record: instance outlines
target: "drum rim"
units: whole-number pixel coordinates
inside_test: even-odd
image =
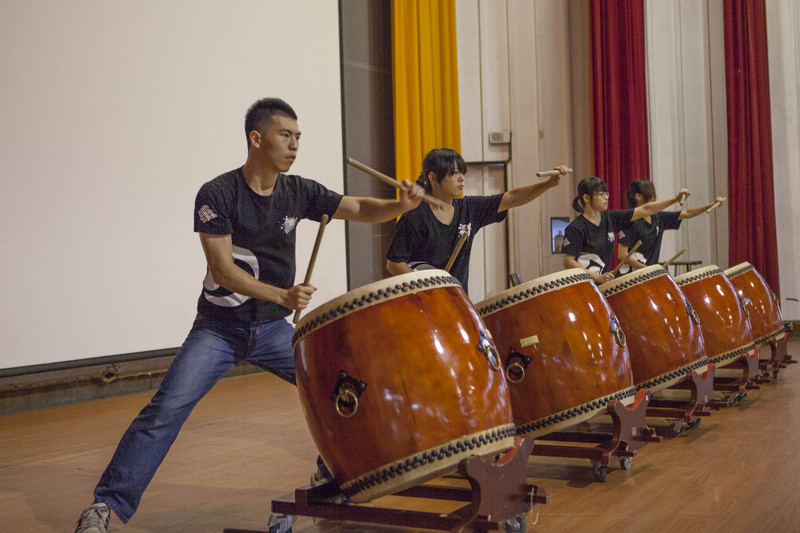
[[[726,277],[730,279],[738,276],[755,269],[754,268],[753,265],[746,261],[734,266],[729,268],[723,271]]]
[[[674,278],[675,282],[680,286],[684,286],[709,277],[719,274],[724,275],[723,271],[716,265],[709,265],[704,267],[679,275]]]
[[[352,290],[317,307],[301,318],[296,326],[292,342],[293,346],[302,338],[316,329],[370,306],[427,290],[444,287],[455,287],[462,288],[460,282],[448,272],[440,269],[422,270],[382,279]]]
[[[655,264],[635,271],[600,285],[598,288],[606,297],[616,294],[639,284],[639,283],[665,276],[669,274],[668,270],[659,264]]]
[[[513,421],[472,433],[413,454],[364,473],[353,479],[344,483],[340,487],[343,493],[356,503],[367,502],[378,497],[394,493],[408,487],[439,476],[455,466],[464,458],[474,454],[483,456],[497,454],[512,447],[517,432]],[[442,458],[431,460],[434,451]],[[404,473],[409,473],[407,479],[403,479]],[[387,483],[385,491],[382,483]]]
[[[573,425],[579,422],[593,417],[604,410],[612,400],[632,402],[637,392],[636,387],[632,385],[623,389],[605,395],[564,410],[546,415],[540,418],[517,424],[517,432],[521,435],[540,434],[544,430],[551,433],[557,427],[562,427],[567,420],[569,425]]]
[[[481,316],[487,316],[502,309],[508,305],[533,298],[569,286],[589,281],[593,283],[593,279],[583,268],[572,268],[536,278],[520,285],[509,288],[474,305]],[[573,276],[565,284],[561,281]]]

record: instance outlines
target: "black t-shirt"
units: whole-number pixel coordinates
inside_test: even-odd
[[[219,176],[201,187],[195,200],[194,232],[218,235],[232,235],[234,263],[262,282],[285,289],[293,287],[295,278],[295,225],[303,218],[319,221],[324,213],[331,217],[338,207],[342,196],[329,190],[317,182],[294,175],[279,174],[272,194],[266,197],[258,194],[246,183],[241,167]],[[248,322],[280,319],[291,313],[289,309],[274,303],[234,293],[216,285],[208,272],[198,302],[198,314],[220,320]]]
[[[602,212],[600,224],[596,226],[582,215],[578,216],[567,226],[563,243],[563,252],[574,257],[583,268],[595,273],[609,272],[616,239],[616,232],[625,230],[630,227],[634,209],[616,210]]]
[[[640,262],[649,266],[658,263],[662,240],[664,230],[678,229],[682,222],[679,218],[681,211],[662,212],[651,215],[651,222],[647,223],[645,218],[635,220],[628,229],[619,232],[619,242],[630,249],[639,241],[643,242],[634,254],[634,258]],[[619,270],[623,274],[630,270],[625,265]]]
[[[481,227],[506,219],[507,211],[497,212],[503,193],[490,196],[471,196],[453,199],[454,215],[450,224],[444,224],[436,218],[428,204],[424,203],[401,216],[396,226],[392,240],[386,253],[386,258],[392,262],[407,263],[415,270],[433,267],[444,269],[462,234],[466,232],[468,236],[450,270],[451,274],[458,279],[465,291],[468,290],[469,261],[472,243],[475,235]]]

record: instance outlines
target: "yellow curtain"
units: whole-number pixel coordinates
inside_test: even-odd
[[[455,0],[394,0],[392,4],[392,32],[396,176],[398,180],[409,179],[414,182],[421,171],[423,158],[433,148],[448,148],[460,151],[460,133],[455,8]]]

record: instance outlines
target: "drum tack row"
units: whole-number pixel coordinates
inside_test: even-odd
[[[297,489],[294,494],[272,502],[271,533],[288,533],[296,515],[444,530],[523,531],[531,506],[549,499],[542,488],[528,484],[525,473],[528,455],[588,458],[596,481],[603,481],[613,460],[627,470],[640,447],[662,439],[646,422],[646,416],[668,420],[675,436],[721,407],[732,405],[794,361],[780,347],[787,336],[777,299],[762,277],[748,262],[724,271],[713,265],[673,278],[665,268],[655,264],[597,287],[582,269],[571,269],[533,280],[473,305],[455,278],[440,269],[400,275],[354,290],[317,308],[298,322],[293,342],[299,395],[310,432],[335,481]],[[467,504],[448,515],[356,505],[390,494],[459,501]],[[601,433],[578,429],[599,415],[611,415],[613,432]],[[471,484],[469,489],[425,483],[456,471]],[[769,346],[769,356],[759,360],[759,349]]]

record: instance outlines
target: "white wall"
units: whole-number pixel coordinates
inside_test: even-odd
[[[463,0],[456,3],[462,147],[462,153],[467,161],[504,161],[512,156],[505,185],[500,166],[470,169],[465,194],[490,194],[540,181],[535,175],[537,170],[549,169],[561,163],[571,164],[570,91],[567,4],[558,0],[517,0],[511,1]],[[570,216],[571,180],[565,180],[560,188],[525,206],[510,211],[507,224],[492,225],[482,230],[475,242],[471,259],[469,295],[476,302],[504,290],[508,285],[507,272],[517,272],[526,281],[560,269],[561,257],[550,253],[549,216]],[[512,131],[512,146],[488,143],[489,132]]]
[[[794,0],[766,0],[767,12],[773,152],[773,163],[777,225],[778,257],[780,268],[780,283],[781,307],[785,320],[800,320],[800,263],[800,212],[797,208],[797,203],[800,198],[800,122],[797,117],[800,104],[800,40],[798,36],[800,29],[800,7]]]
[[[717,170],[714,165],[713,134],[726,136],[726,131],[715,131],[712,123],[711,69],[723,69],[724,65],[712,64],[709,46],[708,3],[694,0],[649,0],[645,3],[647,64],[648,118],[651,168],[651,177],[660,198],[672,197],[684,186],[692,193],[683,208],[711,203],[718,196],[726,196],[726,191],[715,188]],[[660,260],[665,261],[683,248],[688,248],[679,261],[702,261],[704,265],[717,264],[723,268],[727,267],[727,256],[719,257],[715,245],[718,221],[724,221],[720,228],[727,235],[726,207],[683,222],[680,230],[665,233]],[[674,206],[670,210],[680,210],[681,206]]]
[[[86,0],[59,2],[40,0],[0,0],[0,71],[4,76],[0,95],[0,211],[5,222],[0,230],[2,285],[0,307],[0,369],[179,346],[190,326],[206,268],[198,238],[192,231],[193,199],[200,184],[243,163],[246,154],[243,119],[247,107],[259,97],[283,96],[295,107],[303,134],[300,156],[292,171],[318,179],[335,190],[342,190],[342,147],[337,3],[326,0],[304,0],[302,9],[295,3],[253,0],[222,3],[209,0],[154,1]],[[312,282],[321,288],[314,300],[317,305],[346,291],[344,225],[336,221],[326,232],[316,270]],[[307,221],[299,227],[298,279],[304,276],[317,225]]]

